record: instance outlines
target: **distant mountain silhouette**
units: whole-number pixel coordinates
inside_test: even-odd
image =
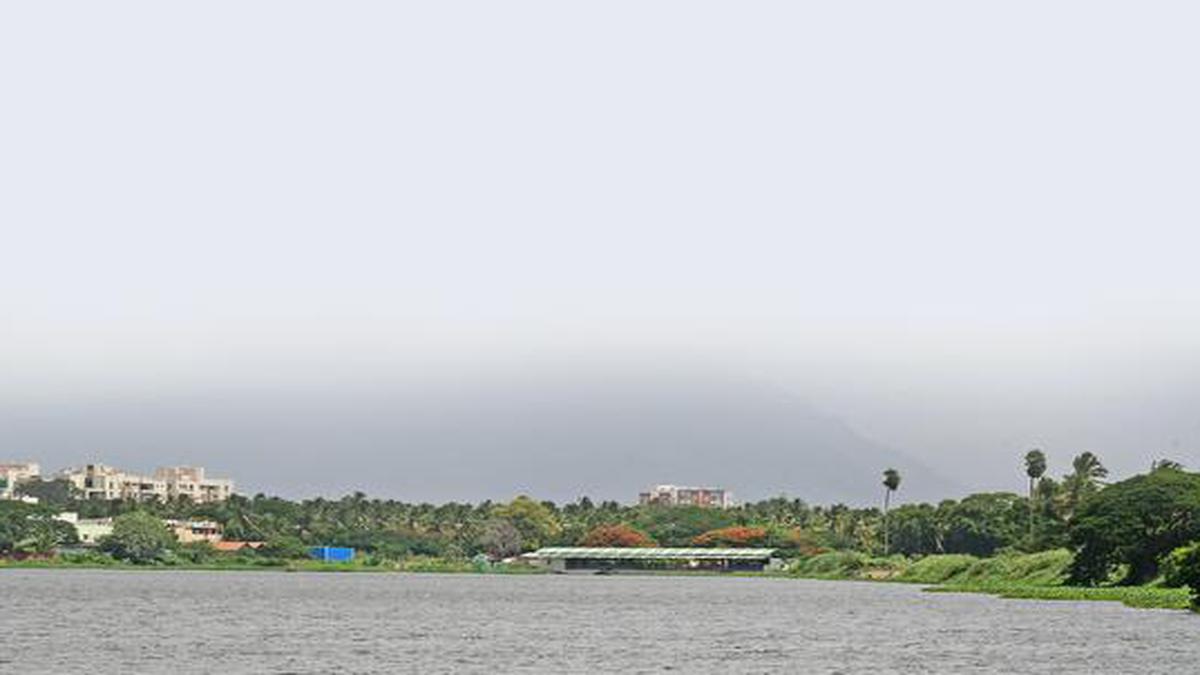
[[[881,473],[887,466],[899,469],[905,478],[898,496],[903,500],[957,497],[956,487],[910,457],[860,437],[841,421],[820,414],[784,391],[758,383],[714,377],[594,376],[499,379],[463,385],[337,385],[247,388],[135,401],[110,401],[83,408],[15,417],[6,421],[10,448],[16,442],[51,466],[97,460],[138,468],[181,462],[204,464],[214,473],[236,477],[240,491],[262,491],[300,497],[362,490],[372,496],[421,501],[504,499],[520,492],[561,502],[579,497],[633,501],[640,490],[657,483],[698,484],[727,487],[742,501],[784,494],[814,503],[874,503],[879,501]]]

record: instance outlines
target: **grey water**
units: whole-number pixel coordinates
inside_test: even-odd
[[[0,673],[488,673],[653,673],[673,671],[743,673],[1193,673],[1200,667],[1200,616],[1178,611],[1130,609],[1115,603],[1005,600],[979,595],[928,593],[910,585],[732,577],[443,575],[230,572],[0,570]]]

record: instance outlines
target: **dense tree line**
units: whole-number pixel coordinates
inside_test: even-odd
[[[501,559],[544,546],[770,546],[787,555],[808,555],[827,550],[852,550],[873,555],[967,554],[986,557],[1005,550],[1038,551],[1067,547],[1075,552],[1072,580],[1086,585],[1116,580],[1138,584],[1155,577],[1172,551],[1200,539],[1200,477],[1167,460],[1155,462],[1148,473],[1106,486],[1107,472],[1095,454],[1083,453],[1074,458],[1071,471],[1057,479],[1047,475],[1045,454],[1035,449],[1024,456],[1027,495],[1007,492],[980,493],[935,504],[909,504],[888,508],[902,481],[895,470],[884,472],[883,507],[815,506],[798,499],[779,497],[724,509],[651,505],[628,506],[609,501],[596,503],[586,497],[562,505],[521,496],[507,502],[420,504],[370,498],[359,492],[334,500],[320,498],[296,501],[263,495],[235,496],[224,503],[78,501],[63,483],[49,482],[27,486],[43,500],[39,506],[0,502],[0,555],[47,550],[72,542],[72,528],[51,518],[59,510],[74,510],[87,519],[141,512],[155,518],[208,519],[223,524],[226,539],[265,541],[264,555],[299,558],[310,545],[353,546],[373,558],[398,560],[414,556],[466,559],[482,554]],[[1179,553],[1179,561],[1193,560]]]

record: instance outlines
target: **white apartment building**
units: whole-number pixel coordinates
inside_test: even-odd
[[[734,506],[733,494],[723,488],[707,487],[693,487],[670,485],[656,485],[648,491],[639,494],[639,504],[658,504],[672,506],[695,506],[717,508],[729,508]]]
[[[215,544],[222,540],[222,525],[213,521],[163,520],[164,527],[172,532],[178,541],[183,544],[205,541]],[[63,512],[54,517],[58,520],[71,524],[75,528],[80,544],[86,546],[93,546],[99,543],[100,539],[113,533],[113,518],[79,518],[77,512]]]
[[[228,479],[207,479],[204,467],[180,467],[165,467],[156,469],[154,478],[165,483],[168,497],[185,496],[197,503],[206,503],[224,501],[233,495],[233,481]]]
[[[169,467],[159,468],[150,476],[128,472],[101,464],[89,464],[80,469],[69,469],[63,472],[62,477],[69,481],[87,499],[113,500],[120,499],[157,499],[164,500],[181,496],[185,496],[198,503],[222,502],[233,494],[233,480],[206,478],[203,467]]]
[[[14,499],[17,484],[23,482],[40,478],[40,467],[38,463],[30,462],[0,462],[0,499]]]

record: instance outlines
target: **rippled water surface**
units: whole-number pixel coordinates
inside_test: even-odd
[[[715,577],[514,576],[9,570],[0,572],[0,673],[236,673],[553,672],[576,673],[681,671],[735,673],[817,672],[1064,673],[1200,673],[1200,617],[1184,612],[1129,609],[1116,604],[1001,600],[979,595],[931,594],[906,585]]]

